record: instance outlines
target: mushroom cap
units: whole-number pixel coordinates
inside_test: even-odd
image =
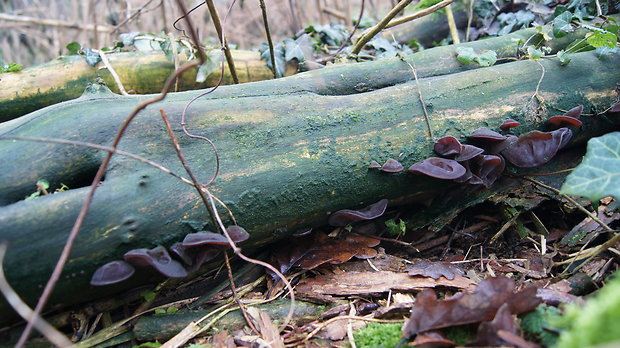
[[[372,169],[380,169],[381,167],[381,165],[376,161],[372,160],[370,163],[369,168]]]
[[[226,230],[230,237],[235,243],[239,243],[247,240],[250,236],[248,232],[243,228],[237,225],[231,225],[226,228]]]
[[[454,160],[435,157],[431,157],[416,163],[409,168],[409,172],[422,174],[441,179],[451,180],[459,178],[466,173],[466,168]]]
[[[565,116],[573,117],[575,118],[579,118],[581,115],[583,111],[584,107],[583,105],[578,105],[578,106],[571,109],[567,111],[564,115]]]
[[[97,269],[94,273],[91,279],[90,284],[94,286],[103,286],[117,283],[126,280],[134,274],[135,270],[131,265],[124,261],[117,260],[105,264]]]
[[[128,251],[124,256],[125,261],[137,266],[150,265],[163,275],[170,278],[181,278],[187,276],[187,272],[181,264],[171,258],[167,250],[162,246],[158,246],[152,249],[136,249]]]
[[[170,246],[169,249],[172,253],[173,254],[177,256],[187,265],[191,266],[192,265],[194,261],[192,255],[190,255],[188,248],[184,246],[181,242],[177,242]]]
[[[566,145],[572,136],[572,132],[567,128],[561,128],[551,132],[533,131],[522,135],[505,149],[501,153],[509,162],[516,166],[525,168],[539,166],[549,161],[557,152],[560,149]]]
[[[471,145],[463,145],[462,148],[461,153],[453,159],[459,162],[466,161],[475,157],[483,153],[485,151],[484,150],[478,147]]]
[[[441,156],[452,156],[460,154],[462,150],[462,146],[459,140],[453,136],[446,136],[437,140],[434,145],[434,151]]]
[[[502,130],[506,131],[512,128],[516,127],[520,125],[520,122],[517,121],[513,119],[506,119],[500,127]]]
[[[481,128],[474,130],[469,136],[469,138],[487,141],[502,141],[507,139],[507,136],[501,134],[497,132],[491,130],[487,128]]]
[[[183,247],[192,247],[204,245],[211,245],[228,246],[229,244],[228,239],[224,236],[220,234],[212,232],[199,232],[195,233],[191,233],[186,235],[182,243]]]
[[[401,172],[404,168],[401,163],[391,158],[385,162],[381,168],[382,172],[392,173],[396,173]]]
[[[480,155],[473,159],[472,161],[474,164],[472,171],[473,176],[477,177],[480,180],[475,182],[483,185],[487,188],[490,188],[496,180],[500,177],[503,172],[505,168],[505,163],[504,159],[500,156],[492,155]]]
[[[385,212],[388,202],[387,198],[370,205],[363,209],[358,211],[354,210],[346,209],[337,211],[330,215],[328,221],[329,225],[339,227],[346,226],[357,221],[370,220],[380,217]]]
[[[554,116],[548,119],[547,121],[550,125],[559,127],[564,126],[571,126],[578,127],[582,125],[581,121],[574,117],[563,115],[559,115],[561,116]]]

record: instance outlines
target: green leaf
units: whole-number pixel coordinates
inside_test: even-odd
[[[166,311],[167,314],[172,314],[178,312],[179,310],[178,308],[174,306],[171,306],[167,308]]]
[[[587,33],[586,38],[587,42],[592,46],[597,48],[602,47],[614,48],[616,44],[618,39],[616,35],[610,32],[605,31],[601,32],[595,31],[597,32]]]
[[[47,180],[43,179],[39,180],[38,180],[36,184],[37,188],[38,188],[41,190],[48,190],[50,186],[49,182]]]
[[[198,69],[196,77],[196,82],[200,83],[205,82],[208,76],[222,66],[220,61],[221,57],[219,50],[211,50],[206,54],[205,61]]]
[[[66,47],[69,52],[70,55],[78,55],[78,51],[82,48],[80,44],[79,43],[74,41],[74,42],[69,43]]]
[[[140,296],[147,302],[151,302],[155,299],[156,295],[156,293],[152,291],[144,291],[140,293]]]
[[[533,46],[528,46],[527,49],[527,51],[529,59],[536,60],[540,59],[544,54],[543,51]]]
[[[82,50],[84,51],[86,63],[94,67],[95,66],[101,61],[101,58],[99,54],[94,52],[91,49],[87,48]]]
[[[166,310],[162,308],[158,308],[156,309],[155,309],[154,313],[159,315],[166,314]]]
[[[18,71],[22,70],[23,66],[22,64],[18,64],[13,62],[10,62],[7,66],[0,65],[0,73],[18,72]]]
[[[561,50],[557,52],[557,56],[560,61],[560,64],[563,65],[567,65],[572,59],[572,54],[567,53],[563,50]]]
[[[582,52],[593,50],[592,46],[591,46],[587,43],[585,39],[577,39],[567,46],[566,51],[567,52],[573,53]]]
[[[480,53],[476,59],[475,57],[475,61],[482,67],[491,66],[495,64],[497,60],[497,54],[494,50],[490,50],[481,54]]]
[[[284,76],[285,70],[285,56],[284,47],[281,42],[274,46],[274,54],[276,70],[276,76],[280,77]],[[271,69],[273,69],[273,64],[271,60],[270,50],[267,43],[262,43],[259,51],[261,54],[261,59],[264,59],[266,61],[266,65]]]
[[[553,34],[556,38],[560,38],[564,36],[569,32],[573,31],[573,27],[570,23],[572,19],[572,12],[566,11],[557,16],[553,21],[552,28],[553,26]]]
[[[472,63],[478,56],[473,49],[474,48],[466,47],[460,47],[456,49],[457,56],[457,60],[462,64],[467,65]]]
[[[600,137],[589,139],[587,147],[587,151],[581,164],[577,166],[567,178],[560,191],[565,194],[581,196],[588,198],[595,206],[601,198],[612,195],[616,200],[620,199],[620,132],[613,132]]]
[[[305,34],[294,40],[290,39],[284,40],[285,48],[285,59],[287,63],[294,59],[301,63],[307,60],[312,60],[313,44],[310,39],[309,35]]]
[[[552,30],[549,26],[545,26],[538,25],[536,28],[537,33],[543,36],[543,38],[545,41],[549,41],[553,39],[549,33],[553,31]]]
[[[131,32],[127,33],[122,33],[119,35],[122,45],[121,47],[128,47],[133,45],[134,43],[135,37],[136,37],[141,33],[137,32]]]

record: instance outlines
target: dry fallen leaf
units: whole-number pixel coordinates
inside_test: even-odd
[[[422,332],[430,330],[458,325],[492,320],[497,311],[505,302],[509,305],[511,314],[519,314],[534,309],[541,301],[536,295],[536,287],[530,287],[514,293],[515,282],[511,279],[504,277],[495,277],[483,280],[473,293],[461,293],[447,300],[438,301],[435,292],[429,289],[419,293],[410,318],[403,327],[403,337],[409,338]]]
[[[248,307],[246,310],[248,314],[257,327],[260,332],[262,339],[269,344],[269,347],[276,348],[285,348],[284,344],[278,330],[267,313],[263,311],[261,311],[254,307]]]
[[[291,239],[282,244],[275,250],[279,250],[272,257],[272,263],[283,273],[294,267],[299,267],[305,269],[313,269],[324,263],[330,263],[334,264],[343,263],[354,257],[362,259],[371,258],[377,255],[377,251],[371,248],[379,244],[379,240],[359,234],[348,234],[344,239],[332,238],[321,232],[316,232]]]
[[[453,280],[456,274],[462,276],[466,273],[462,269],[452,264],[444,262],[419,261],[410,266],[407,270],[410,275],[414,276],[418,275],[432,278],[437,279],[442,276],[449,280]]]
[[[417,335],[414,341],[409,343],[409,346],[422,347],[431,347],[435,348],[446,347],[452,347],[456,346],[456,343],[452,341],[447,339],[438,331],[431,331]]]
[[[482,322],[478,328],[477,337],[475,341],[467,344],[471,346],[503,346],[507,343],[496,334],[500,329],[514,334],[518,334],[518,326],[510,310],[510,306],[506,303],[504,303],[497,312],[492,322]]]

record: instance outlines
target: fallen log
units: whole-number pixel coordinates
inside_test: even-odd
[[[100,63],[95,67],[88,65],[81,56],[73,55],[59,57],[47,63],[25,69],[18,72],[2,74],[0,80],[0,123],[53,104],[79,97],[87,85],[100,77],[114,93],[119,93],[118,87],[109,71]],[[130,52],[108,53],[107,56],[125,89],[132,94],[143,94],[158,93],[169,75],[174,71],[174,63],[166,58],[162,51],[153,52]],[[237,50],[231,51],[237,68],[238,79],[241,83],[271,79],[273,75],[258,52]],[[199,89],[214,85],[220,80],[221,70],[217,69],[207,77],[206,81],[199,83],[195,81],[198,69],[194,68],[179,78],[178,91]],[[226,64],[222,84],[232,84],[233,80]],[[293,74],[297,67],[287,66],[287,75]],[[185,55],[179,55],[181,65],[187,61]]]
[[[108,70],[91,67],[79,56],[60,57],[53,61],[18,72],[1,74],[0,82],[0,123],[53,104],[79,97],[86,86],[100,76],[113,92],[118,93],[118,88]],[[317,93],[334,95],[358,93],[404,82],[412,78],[408,67],[397,58],[378,60],[372,64],[366,64],[362,70],[359,65],[331,67],[325,72],[314,76],[312,81],[304,80],[290,80],[284,88],[287,94],[293,88],[302,91],[313,91]],[[419,77],[429,77],[452,73],[478,68],[474,65],[464,66],[453,59],[457,47],[470,47],[478,52],[486,50],[495,50],[499,58],[515,57],[516,51],[516,40],[525,41],[536,34],[536,29],[530,28],[500,37],[458,45],[437,47],[408,56],[407,61],[416,63]],[[163,53],[138,53],[108,54],[110,63],[118,74],[125,88],[139,94],[158,93],[174,68],[173,63],[167,59]],[[232,51],[241,83],[270,79],[273,74],[256,52],[244,51]],[[210,87],[219,80],[220,70],[213,72],[204,83],[195,83],[197,69],[192,69],[179,80],[179,91]],[[573,41],[584,36],[586,30],[577,30],[562,38],[543,43],[552,49],[552,53],[564,48]],[[232,81],[227,65],[222,83],[231,85]],[[295,74],[296,67],[289,64],[286,75]],[[542,43],[541,38],[537,37],[529,42],[535,44]],[[412,22],[404,25],[418,29],[419,25]],[[277,92],[270,89],[269,93]]]
[[[447,192],[454,186],[442,181],[406,173],[387,174],[367,169],[371,160],[383,161],[393,156],[407,166],[432,155],[432,144],[418,96],[418,89],[407,64],[396,60],[384,65],[374,62],[306,73],[287,78],[224,87],[190,106],[187,125],[193,132],[208,136],[218,147],[222,171],[210,190],[230,208],[238,223],[252,233],[244,248],[255,249],[284,235],[311,226],[324,224],[330,211],[358,207],[386,198],[392,203],[422,201]],[[113,294],[149,280],[146,274],[116,286],[95,288],[88,284],[93,271],[106,262],[120,258],[129,249],[171,245],[197,229],[212,230],[206,212],[193,188],[146,164],[115,155],[90,210],[51,302],[61,307]],[[0,140],[0,240],[10,243],[4,267],[11,284],[28,303],[34,303],[52,269],[86,195],[88,185],[104,154],[96,150],[66,145]],[[508,116],[524,124],[519,132],[542,128],[543,120],[528,108],[542,73],[538,62],[522,61],[419,80],[434,136],[465,136],[480,126],[498,127]],[[124,97],[101,92],[34,112],[18,119],[0,124],[0,137],[50,137],[109,145],[117,129],[134,105],[148,97]],[[541,61],[546,71],[539,93],[550,106],[566,110],[583,103],[587,110],[602,110],[611,103],[620,73],[620,53],[597,58],[593,53],[580,53],[565,67],[555,60]],[[152,159],[179,173],[183,173],[158,114],[161,108],[179,125],[181,109],[199,91],[172,93],[163,102],[146,108],[131,125],[119,148]],[[178,126],[174,127],[184,151],[201,180],[206,181],[214,171],[214,154],[206,142],[184,137]],[[618,116],[583,117],[584,126],[576,131],[575,143],[618,127]],[[34,191],[38,179],[48,179],[52,190],[65,183],[71,190],[27,200],[22,199]],[[373,76],[394,75],[393,68],[403,71],[399,84],[387,82],[387,78],[374,81],[355,74],[356,68]],[[355,94],[355,81],[367,81],[378,89]],[[15,319],[11,315],[2,316],[0,325]],[[1,313],[10,313],[4,301],[0,306]],[[224,209],[219,212],[230,223]]]

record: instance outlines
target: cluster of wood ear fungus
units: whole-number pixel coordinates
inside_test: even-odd
[[[436,141],[434,145],[434,150],[440,157],[430,157],[411,166],[408,171],[412,173],[430,176],[435,178],[476,185],[482,185],[488,188],[497,180],[504,170],[506,161],[517,167],[536,167],[549,161],[562,148],[569,142],[572,136],[572,132],[568,127],[577,127],[583,125],[579,118],[583,110],[582,104],[559,116],[553,116],[547,120],[548,126],[554,130],[548,132],[532,131],[518,137],[510,134],[502,134],[486,128],[481,128],[472,132],[467,138],[478,146],[467,144],[461,144],[459,140],[452,136],[446,136]],[[389,159],[382,165],[372,161],[371,167],[389,173],[398,173],[405,168],[395,159]],[[505,133],[521,124],[517,121],[508,118],[499,128]]]
[[[103,286],[121,282],[131,277],[136,272],[134,267],[151,267],[163,275],[170,278],[182,278],[199,269],[202,264],[214,258],[225,248],[230,246],[228,239],[222,234],[210,232],[199,232],[186,235],[183,241],[174,244],[168,249],[162,246],[158,246],[152,249],[133,249],[124,254],[123,259],[110,262],[102,266],[95,271],[89,283],[94,286]],[[249,238],[248,232],[240,226],[232,225],[227,228],[227,233],[235,243],[243,242]]]

